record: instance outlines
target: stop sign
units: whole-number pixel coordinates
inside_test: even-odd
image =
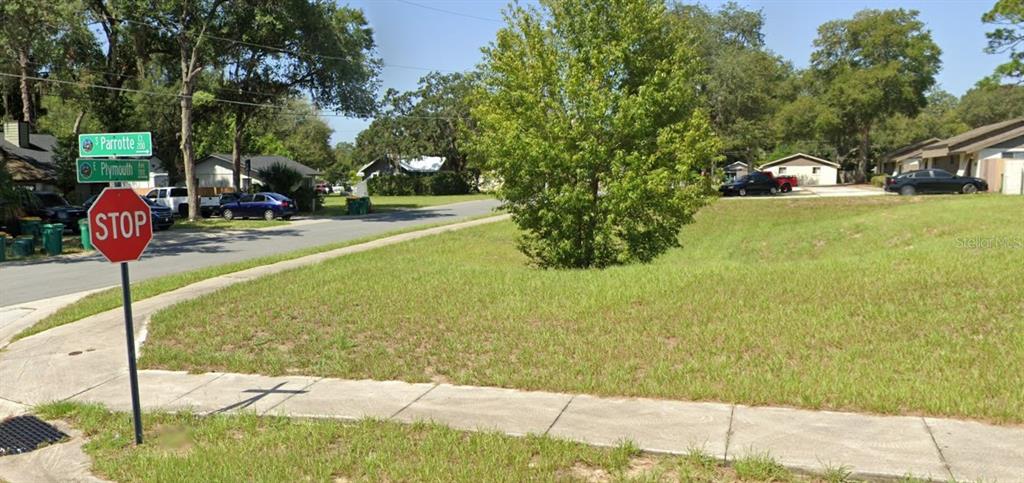
[[[138,260],[152,239],[153,233],[150,206],[136,193],[130,188],[105,188],[90,208],[88,214],[90,237],[93,246],[105,256],[110,262],[114,263]]]

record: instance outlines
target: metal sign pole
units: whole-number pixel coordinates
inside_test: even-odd
[[[129,368],[129,375],[133,412],[133,416],[135,439],[136,445],[143,444],[141,413],[136,362],[134,334],[131,305],[131,297],[128,266],[128,262],[121,262],[121,273],[126,336]]]

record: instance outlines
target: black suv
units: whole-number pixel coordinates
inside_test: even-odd
[[[49,192],[32,192],[25,208],[28,215],[39,217],[43,223],[64,223],[65,229],[78,233],[78,221],[87,216],[86,210],[79,206],[71,205],[61,194]]]
[[[987,182],[980,178],[953,175],[947,171],[940,169],[924,169],[905,173],[886,179],[885,190],[907,196],[923,193],[959,193],[970,194],[988,190]]]

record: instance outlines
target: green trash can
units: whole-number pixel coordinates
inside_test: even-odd
[[[48,255],[54,256],[62,253],[63,235],[64,225],[59,223],[54,224],[47,224],[43,225],[43,248]]]
[[[21,234],[22,236],[29,235],[33,236],[34,244],[40,243],[42,234],[41,229],[42,221],[37,219],[19,219],[20,224]]]
[[[7,240],[6,236],[0,235],[0,262],[4,262],[6,259],[6,244]]]
[[[81,244],[83,249],[87,251],[91,251],[95,249],[94,248],[91,243],[89,228],[89,223],[87,218],[83,218],[78,221],[79,228]]]
[[[14,242],[12,249],[12,255],[18,258],[22,258],[30,256],[34,253],[34,243],[31,236],[19,236]]]

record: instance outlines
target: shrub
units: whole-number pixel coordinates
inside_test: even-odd
[[[402,196],[422,194],[422,189],[419,178],[406,175],[384,175],[371,178],[367,181],[367,185],[370,195],[387,196]]]
[[[403,174],[378,176],[369,179],[367,183],[370,195],[385,196],[435,195],[451,195],[468,194],[473,191],[472,173],[461,173],[450,171],[441,171],[433,174],[412,176]]]
[[[870,182],[873,186],[880,187],[884,187],[887,176],[885,175],[876,175],[871,178]]]
[[[451,171],[443,171],[424,177],[422,181],[426,192],[423,194],[438,195],[454,195],[469,194],[472,189],[471,183],[469,179],[469,173],[459,173]]]
[[[275,163],[265,168],[256,171],[257,177],[265,183],[266,188],[270,191],[291,196],[303,179],[303,175],[294,169],[282,163]]]

